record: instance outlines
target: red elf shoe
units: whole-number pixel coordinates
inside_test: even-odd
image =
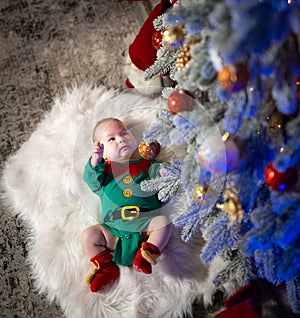
[[[90,285],[91,292],[96,292],[102,289],[107,285],[115,280],[119,277],[119,269],[117,265],[112,261],[112,255],[108,250],[104,250],[89,260],[92,264],[93,268],[89,275],[88,275],[86,279],[86,283]]]
[[[133,266],[136,271],[142,272],[146,274],[151,274],[152,272],[152,265],[156,265],[156,260],[161,254],[157,247],[154,245],[148,242],[143,242],[140,249],[138,251],[133,262]]]

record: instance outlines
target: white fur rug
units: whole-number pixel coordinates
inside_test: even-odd
[[[6,199],[15,214],[25,221],[29,229],[30,237],[28,260],[32,267],[32,274],[38,291],[47,295],[49,301],[56,301],[61,307],[66,317],[110,317],[181,317],[191,312],[193,302],[197,297],[208,303],[215,289],[210,282],[214,272],[225,264],[216,263],[209,269],[199,261],[199,254],[203,243],[201,238],[187,244],[180,240],[179,230],[176,230],[168,245],[164,250],[159,262],[153,269],[152,276],[139,273],[130,268],[122,267],[120,271],[120,279],[107,287],[100,293],[92,294],[85,282],[85,277],[90,269],[89,259],[83,253],[80,243],[80,234],[83,229],[95,223],[99,207],[99,202],[82,181],[83,168],[90,154],[92,144],[91,137],[94,123],[101,118],[115,116],[123,120],[137,133],[141,133],[152,121],[161,105],[160,99],[152,99],[144,97],[132,90],[123,92],[85,85],[66,91],[64,96],[55,100],[51,112],[47,114],[31,137],[6,164],[2,181],[6,191]],[[180,203],[171,202],[164,207],[171,213],[180,211]],[[168,149],[159,157],[165,161],[175,154],[173,149]]]

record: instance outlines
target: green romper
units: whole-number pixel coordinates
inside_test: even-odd
[[[148,180],[153,177],[157,176],[160,166],[160,164],[154,160],[147,160],[141,158],[124,163],[111,162],[103,160],[94,167],[92,167],[89,160],[85,167],[84,175],[84,179],[92,191],[100,197],[102,208],[102,225],[118,238],[117,244],[114,253],[113,260],[118,264],[130,267],[143,239],[141,233],[147,226],[154,217],[160,214],[160,203],[157,197],[157,193],[143,192],[140,187],[140,183],[144,180]],[[137,209],[142,210],[138,214]]]

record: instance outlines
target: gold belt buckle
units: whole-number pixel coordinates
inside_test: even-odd
[[[137,206],[123,206],[121,210],[121,216],[123,220],[133,220],[139,217],[140,212],[140,208]],[[126,210],[131,212],[129,213],[133,214],[130,216],[126,216],[125,214]]]

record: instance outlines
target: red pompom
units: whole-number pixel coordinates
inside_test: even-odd
[[[152,36],[152,44],[156,50],[160,49],[162,40],[162,32],[160,31],[155,31]]]
[[[287,169],[287,170],[283,172],[279,172],[279,171],[275,169],[272,162],[270,162],[267,166],[264,172],[265,182],[275,190],[279,191],[283,191],[287,190],[291,188],[297,183],[298,179],[298,171],[295,167],[291,167]]]
[[[176,114],[183,111],[191,111],[195,108],[195,103],[194,99],[190,96],[182,92],[176,91],[176,90],[170,94],[168,98],[167,103],[169,110],[174,114]]]

